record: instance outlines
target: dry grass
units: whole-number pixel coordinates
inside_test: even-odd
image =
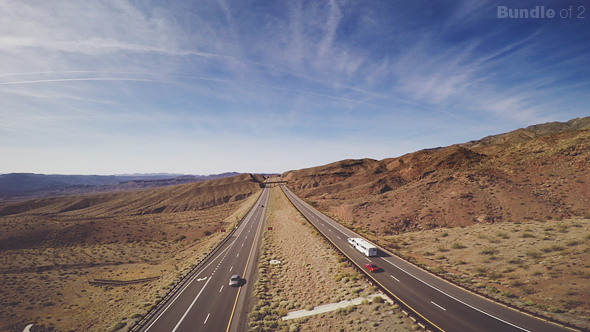
[[[264,232],[257,281],[255,285],[253,305],[249,314],[250,319],[249,326],[250,331],[352,331],[356,330],[383,331],[412,331],[413,324],[410,320],[400,315],[397,307],[393,308],[386,303],[377,303],[362,305],[350,310],[339,310],[332,313],[287,321],[280,320],[287,312],[304,309],[310,309],[316,306],[355,298],[368,295],[377,291],[365,281],[363,275],[357,272],[335,253],[323,239],[293,207],[278,188],[274,188],[271,193],[267,223],[273,230]],[[280,260],[281,264],[271,265],[267,262],[272,259]]]
[[[519,138],[496,144],[464,147],[454,145],[440,149],[422,150],[396,158],[389,158],[378,161],[370,159],[346,160],[306,169],[286,172],[282,177],[294,193],[308,200],[321,210],[328,212],[350,228],[372,235],[382,236],[449,226],[467,226],[484,222],[501,222],[515,220],[529,220],[590,215],[590,185],[590,130],[580,130],[523,140]]]
[[[437,229],[386,237],[389,243],[397,243],[401,253],[440,273],[447,273],[446,277],[473,289],[506,302],[561,319],[585,328],[590,328],[590,284],[588,280],[590,272],[589,220],[570,219],[559,221],[553,220],[490,224],[481,224],[463,228]],[[431,257],[436,248],[449,248],[442,257]]]
[[[118,209],[108,210],[114,205],[94,205],[86,209],[58,213],[36,210],[0,217],[0,228],[3,244],[14,243],[13,248],[4,248],[0,252],[0,284],[4,285],[0,291],[0,330],[21,332],[27,322],[61,331],[102,331],[127,330],[159,300],[176,281],[184,274],[225,235],[218,231],[222,228],[231,229],[257,199],[258,194],[248,193],[243,197],[200,209],[152,214],[136,215]],[[87,281],[95,278],[102,279],[129,280],[155,276],[161,277],[154,282],[117,287],[89,285]],[[117,205],[123,206],[122,197],[117,194]],[[139,201],[135,201],[132,208],[139,208]],[[15,242],[19,238],[31,240]],[[206,237],[205,231],[212,234]]]

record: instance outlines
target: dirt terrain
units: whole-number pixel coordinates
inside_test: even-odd
[[[562,321],[572,323],[579,327],[590,329],[590,284],[588,280],[590,273],[590,247],[588,243],[590,236],[590,219],[569,219],[560,221],[550,220],[472,225],[474,226],[426,230],[381,238],[373,238],[374,241],[464,287],[498,300],[535,313]]]
[[[230,177],[239,175],[239,173],[233,172],[211,175],[182,175],[166,174],[152,175],[148,174],[144,175],[100,176],[96,175],[53,175],[21,173],[0,174],[0,204],[13,201],[19,201],[51,196],[57,196],[105,193],[111,192],[164,187]]]
[[[562,123],[543,124],[454,146],[420,151],[399,157],[379,161],[368,159],[342,161],[323,166],[284,173],[282,178],[295,193],[352,230],[469,289],[524,309],[590,329],[590,284],[588,280],[590,269],[588,220],[590,216],[590,117]]]
[[[409,331],[415,330],[418,326],[401,314],[397,306],[391,306],[386,303],[367,303],[354,307],[343,308],[333,312],[286,321],[279,319],[290,312],[351,299],[378,293],[377,289],[370,286],[361,273],[354,270],[343,258],[339,256],[290,203],[278,187],[272,190],[267,215],[267,226],[273,228],[264,232],[258,274],[249,315],[249,331],[256,331]],[[279,260],[280,264],[269,264],[270,260]]]
[[[245,173],[236,177],[164,188],[95,195],[54,197],[0,205],[0,283],[5,286],[0,289],[0,331],[22,331],[26,324],[35,322],[32,332],[51,328],[60,331],[124,331],[149,310],[166,291],[222,238],[221,229],[233,227],[255,201],[261,190],[258,178]],[[131,280],[156,277],[155,281],[124,286],[92,286],[87,281],[96,279]]]
[[[335,217],[351,228],[377,235],[385,236],[407,231],[449,226],[460,226],[516,220],[534,220],[590,215],[590,128],[590,117],[574,121],[579,129],[553,132],[564,127],[557,124],[539,125],[469,143],[442,148],[420,151],[399,157],[378,161],[370,159],[346,160],[322,166],[284,173],[282,177],[294,192]]]
[[[590,314],[588,276],[590,272],[588,233],[590,213],[590,117],[563,123],[544,124],[449,147],[418,151],[401,157],[381,160],[347,160],[309,169],[287,172],[282,176],[292,190],[351,229],[468,288],[524,308],[587,327]],[[52,197],[0,204],[0,299],[0,330],[20,332],[28,322],[36,324],[31,331],[124,331],[150,309],[182,275],[222,238],[221,229],[233,227],[259,195],[262,176],[243,174],[235,177],[163,188],[99,194]],[[395,309],[380,302],[288,322],[277,320],[289,311],[305,309],[374,292],[357,272],[333,252],[276,188],[272,190],[268,224],[274,229],[265,233],[249,327],[255,331],[351,330],[404,331],[416,328]],[[87,281],[95,279],[130,280],[157,277],[155,281],[124,286],[92,286]],[[282,264],[268,265],[269,259],[280,259]]]

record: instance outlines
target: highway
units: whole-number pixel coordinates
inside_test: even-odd
[[[421,315],[423,320],[429,325],[442,331],[474,331],[505,332],[512,331],[516,332],[537,331],[547,332],[566,331],[576,331],[534,317],[494,302],[456,286],[409,263],[379,247],[378,256],[368,257],[349,245],[347,241],[348,237],[361,237],[315,209],[288,190],[285,185],[281,185],[282,190],[291,201],[307,219],[311,222],[343,252],[359,266],[363,268],[366,263],[373,263],[382,268],[382,272],[371,273],[375,281]]]
[[[182,289],[146,323],[142,327],[139,331],[152,332],[239,331],[243,322],[236,318],[245,316],[244,310],[246,301],[250,294],[253,283],[255,257],[258,253],[260,236],[262,232],[264,218],[269,197],[269,189],[264,188],[258,200],[234,233],[200,269]],[[229,287],[229,278],[236,274],[240,275],[245,279],[241,287]]]

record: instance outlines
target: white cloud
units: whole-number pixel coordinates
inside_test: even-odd
[[[497,130],[547,119],[573,104],[578,116],[588,86],[578,81],[567,81],[585,61],[586,49],[568,51],[551,48],[543,29],[500,44],[495,34],[507,33],[502,28],[450,42],[449,35],[481,23],[481,13],[491,7],[493,2],[463,1],[441,21],[427,21],[420,12],[408,17],[391,3],[359,3],[331,0],[320,2],[277,2],[263,7],[245,6],[243,2],[225,0],[167,3],[159,7],[147,2],[114,1],[49,1],[32,4],[9,0],[0,3],[3,19],[0,23],[0,112],[1,147],[18,159],[14,141],[28,152],[55,147],[61,159],[74,159],[89,145],[107,161],[109,156],[144,162],[151,157],[122,157],[140,144],[147,156],[151,147],[180,146],[168,159],[180,163],[184,160],[210,159],[217,167],[224,162],[240,163],[254,147],[270,140],[273,148],[287,147],[294,153],[284,158],[298,165],[355,157],[386,157],[416,146],[438,146],[440,141],[461,140],[457,128],[469,126],[469,135],[479,135],[478,129]],[[270,157],[252,162],[280,165]],[[184,149],[198,156],[191,159],[179,151]],[[301,140],[309,152],[296,147]],[[486,119],[495,119],[492,126]]]

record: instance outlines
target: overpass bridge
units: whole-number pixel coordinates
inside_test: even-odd
[[[273,180],[275,181],[266,181],[260,184],[262,188],[271,188],[275,186],[275,185],[286,184],[289,182],[287,181]]]

